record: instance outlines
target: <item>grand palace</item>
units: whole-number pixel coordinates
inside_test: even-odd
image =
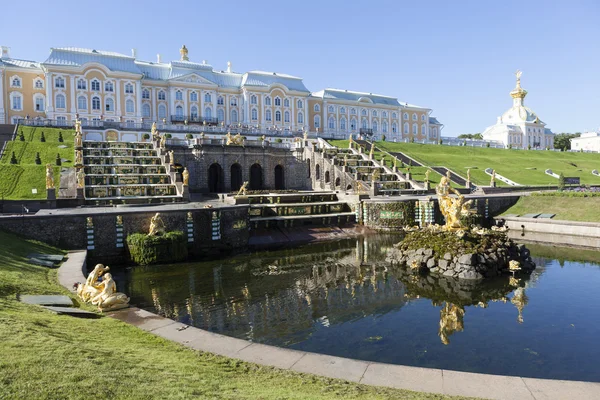
[[[259,129],[293,133],[301,131],[345,137],[350,133],[365,134],[375,139],[398,140],[438,141],[443,125],[431,116],[431,109],[402,102],[393,97],[338,89],[326,89],[315,92],[309,91],[301,78],[276,72],[251,71],[243,73],[234,72],[230,62],[225,70],[216,70],[204,60],[200,63],[190,61],[187,47],[180,48],[180,60],[164,62],[159,54],[155,62],[138,60],[134,49],[130,56],[112,52],[77,48],[51,48],[49,57],[42,62],[11,58],[9,48],[3,46],[0,61],[0,124],[14,124],[22,119],[71,125],[78,115],[84,126],[116,123],[122,126],[146,126],[154,121],[170,125],[249,126]]]

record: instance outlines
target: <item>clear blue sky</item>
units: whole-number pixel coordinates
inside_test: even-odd
[[[301,76],[311,92],[330,87],[390,95],[407,102],[429,107],[445,126],[443,136],[481,132],[512,104],[508,93],[514,86],[514,70],[523,70],[522,85],[529,93],[525,101],[554,132],[572,132],[598,128],[600,124],[600,2],[596,1],[375,1],[153,1],[36,1],[12,1],[5,5],[0,26],[0,44],[10,46],[12,57],[45,61],[51,47],[77,46],[131,54],[131,48],[137,48],[138,58],[154,61],[159,52],[165,61],[178,59],[180,45],[187,44],[192,62],[206,60],[217,69],[225,69],[227,61],[232,61],[234,71],[266,70]]]

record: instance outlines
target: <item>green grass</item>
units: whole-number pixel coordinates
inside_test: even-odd
[[[19,127],[18,132],[23,131],[25,141],[20,141],[18,135],[14,142],[8,142],[3,156],[0,160],[0,194],[3,194],[5,199],[46,199],[45,182],[45,165],[49,163],[55,165],[57,154],[68,161],[62,163],[62,167],[72,167],[74,157],[73,140],[73,130],[42,127]],[[54,167],[55,188],[60,188],[60,167]],[[13,151],[18,161],[17,165],[9,164]],[[40,153],[41,165],[34,164],[37,152]],[[62,132],[64,142],[58,142],[59,132]],[[42,132],[44,132],[46,142],[40,142]],[[32,189],[37,189],[37,194],[32,193]],[[57,147],[64,144],[66,148]]]
[[[600,197],[569,197],[547,196],[522,196],[514,206],[507,210],[504,214],[515,214],[522,215],[530,213],[553,213],[557,215],[552,219],[559,220],[565,220],[589,222],[600,222]]]
[[[111,318],[85,319],[55,315],[39,307],[16,302],[16,294],[65,294],[66,290],[58,285],[56,271],[28,264],[24,256],[30,252],[55,253],[60,250],[38,243],[23,240],[0,231],[0,398],[21,399],[77,399],[90,397],[146,399],[150,398],[257,399],[441,399],[445,396],[374,387],[266,367],[188,349]]]
[[[478,185],[489,185],[491,177],[483,171],[487,168],[496,169],[497,173],[523,185],[557,185],[558,180],[547,175],[543,172],[548,168],[558,174],[563,173],[568,177],[581,177],[581,184],[591,184],[600,185],[600,177],[590,174],[593,169],[600,169],[600,158],[598,154],[588,153],[576,153],[545,151],[514,150],[472,147],[466,147],[409,143],[377,142],[377,147],[391,151],[400,151],[429,166],[445,166],[466,178],[467,170],[470,166],[472,181]],[[348,141],[330,141],[334,145],[344,148],[348,148]],[[497,179],[498,186],[505,185]]]

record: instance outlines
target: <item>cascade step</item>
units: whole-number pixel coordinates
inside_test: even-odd
[[[250,222],[271,221],[299,220],[313,219],[312,218],[316,219],[344,217],[349,216],[354,217],[357,215],[353,212],[344,212],[340,213],[325,214],[315,215],[305,215],[283,216],[261,217],[250,218]]]

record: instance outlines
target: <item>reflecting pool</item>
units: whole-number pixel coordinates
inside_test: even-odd
[[[372,361],[474,372],[558,379],[600,381],[600,252],[528,245],[538,267],[530,277],[513,278],[508,276],[481,283],[429,276],[414,276],[385,262],[385,253],[400,238],[390,235],[377,235],[363,238],[311,245],[288,250],[268,251],[197,263],[131,268],[124,279],[133,304],[190,325],[231,336],[283,347]]]

